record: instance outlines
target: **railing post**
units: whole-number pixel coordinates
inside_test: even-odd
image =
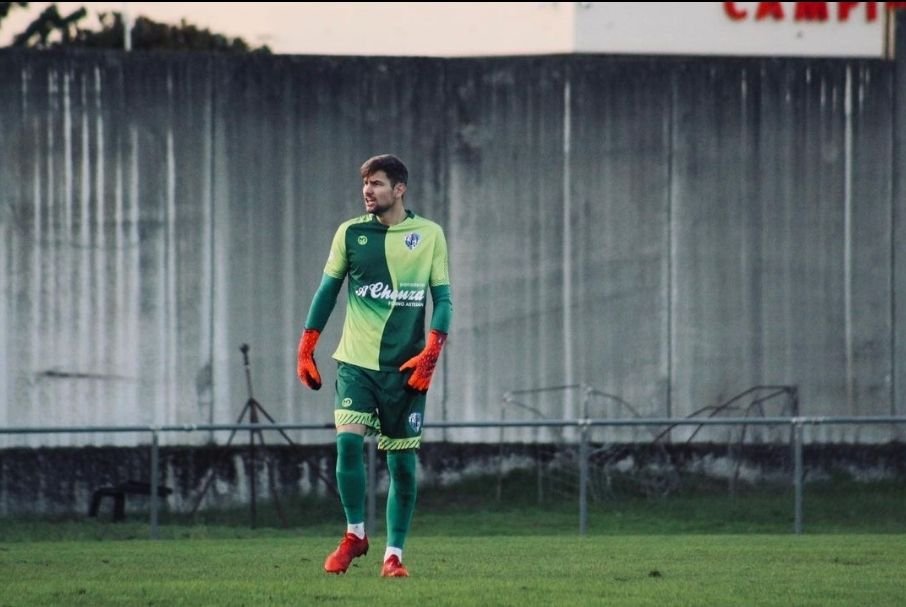
[[[505,392],[501,408],[501,425],[499,426],[498,453],[498,465],[496,491],[496,498],[498,503],[502,501],[503,482],[504,470],[504,449],[505,427],[504,423],[507,417],[507,407],[511,397],[509,392]],[[536,457],[536,469],[539,465]],[[539,493],[540,491],[540,482],[539,484]]]
[[[159,434],[157,428],[152,428],[151,456],[150,484],[150,537],[153,541],[159,539],[158,500],[158,487],[160,483],[159,476]]]
[[[579,423],[580,436],[579,453],[579,530],[580,537],[586,535],[587,529],[587,519],[588,515],[587,510],[588,485],[589,473],[589,435],[590,425],[587,419],[581,419]]]
[[[794,504],[794,533],[798,535],[803,533],[803,484],[804,480],[803,459],[803,425],[800,418],[794,418],[792,422],[792,428],[794,464],[793,478],[795,495]]]

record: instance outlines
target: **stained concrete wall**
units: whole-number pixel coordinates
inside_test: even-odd
[[[901,413],[905,375],[902,302],[904,132],[904,54],[896,61],[864,60],[577,56],[477,59],[275,57],[87,52],[23,52],[0,50],[0,329],[0,426],[234,422],[249,396],[239,345],[249,343],[254,396],[280,422],[320,423],[332,420],[332,351],[341,327],[342,298],[317,353],[327,390],[303,391],[294,375],[296,341],[337,224],[361,212],[358,167],[370,154],[393,151],[407,161],[412,176],[407,205],[445,225],[451,254],[455,324],[429,399],[429,420],[497,420],[505,391],[585,383],[621,398],[642,416],[686,416],[756,385],[797,385],[802,415],[873,415]],[[130,445],[148,436],[99,434],[0,436],[0,446]],[[577,391],[565,390],[527,399],[544,417],[574,416],[583,408]],[[882,441],[899,436],[892,427],[814,429],[809,439]],[[438,438],[469,441],[496,440],[497,431],[449,430]],[[211,436],[164,435],[165,443],[202,442]],[[628,407],[593,406],[594,415],[627,415]]]

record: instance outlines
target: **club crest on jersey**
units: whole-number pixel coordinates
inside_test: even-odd
[[[416,232],[413,232],[406,235],[405,240],[405,244],[409,250],[413,250],[417,247],[420,242],[421,238],[420,234]]]
[[[367,236],[363,235],[359,235],[357,239],[357,241],[359,245],[363,245],[367,244],[368,240]]]
[[[420,431],[422,424],[422,415],[417,412],[410,414],[408,422],[413,431],[418,432]]]

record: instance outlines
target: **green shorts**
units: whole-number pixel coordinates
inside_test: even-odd
[[[378,448],[384,450],[416,449],[420,446],[426,399],[426,395],[407,388],[405,384],[409,374],[396,371],[374,371],[346,363],[340,362],[337,371],[335,413],[335,425],[360,424],[366,425],[366,435],[379,434]]]

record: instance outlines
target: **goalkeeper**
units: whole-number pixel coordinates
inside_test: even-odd
[[[386,510],[387,544],[381,574],[386,577],[407,577],[409,572],[402,562],[402,553],[414,510],[417,490],[416,451],[420,445],[427,391],[449,329],[452,314],[447,247],[442,227],[404,208],[409,170],[395,155],[380,155],[367,160],[360,169],[366,214],[342,223],[334,236],[320,286],[313,297],[298,348],[297,373],[302,384],[317,391],[322,382],[314,357],[315,347],[333,309],[343,282],[348,277],[346,314],[341,338],[333,357],[338,361],[334,418],[337,431],[337,484],[348,528],[337,549],[325,558],[324,568],[327,573],[344,573],[354,558],[367,554],[369,545],[364,526],[366,478],[363,448],[365,434],[378,434],[378,448],[385,450],[390,484]],[[429,290],[434,305],[429,334],[425,336],[426,297]]]

